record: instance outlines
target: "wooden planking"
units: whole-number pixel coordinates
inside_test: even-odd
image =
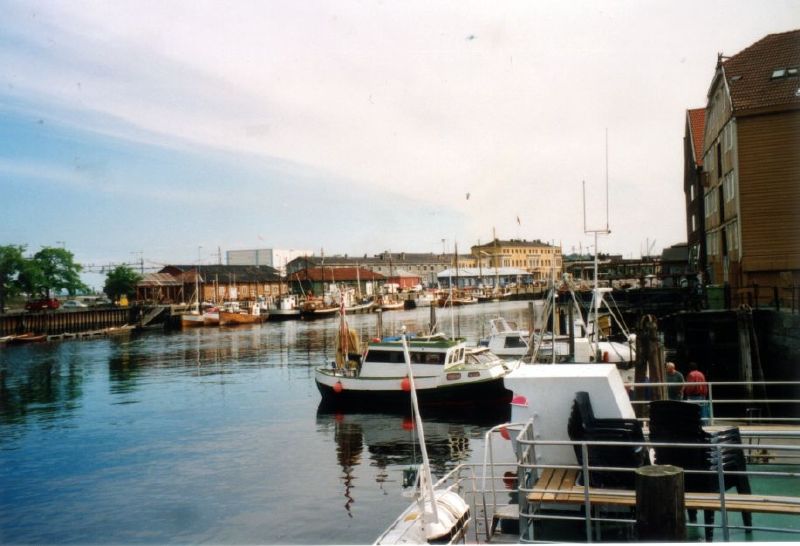
[[[552,502],[568,504],[583,504],[585,500],[585,487],[575,485],[578,473],[577,469],[556,469],[548,468],[543,471],[541,476],[528,496],[528,500],[533,503]],[[782,514],[800,514],[800,499],[792,497],[764,495],[731,493],[725,495],[725,506],[727,511],[752,512]],[[632,507],[636,505],[636,495],[634,490],[589,488],[589,499],[591,504],[599,505]],[[721,511],[721,499],[717,493],[702,493],[686,492],[685,497],[685,505],[687,509],[709,510]]]
[[[791,269],[800,268],[800,216],[796,212],[800,199],[800,156],[797,152],[800,141],[800,110],[790,112],[738,118],[737,122],[738,136],[739,190],[741,213],[742,245],[745,271],[769,269]]]

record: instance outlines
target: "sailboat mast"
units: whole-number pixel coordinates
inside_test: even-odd
[[[402,338],[403,351],[408,371],[408,375],[413,412],[415,420],[423,463],[423,476],[429,497],[433,515],[433,523],[439,522],[437,505],[435,501],[432,476],[425,442],[423,424],[419,411],[419,407],[415,387],[413,371],[405,332],[403,332]]]

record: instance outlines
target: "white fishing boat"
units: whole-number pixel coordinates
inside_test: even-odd
[[[195,308],[190,311],[180,315],[182,327],[189,327],[204,326],[204,318],[202,313],[200,313],[198,309]]]
[[[442,334],[411,337],[408,341],[412,369],[420,403],[424,405],[487,405],[508,403],[511,394],[503,385],[503,378],[512,367],[484,347],[467,347],[465,340],[448,338]],[[336,359],[328,366],[315,369],[315,380],[324,402],[334,405],[354,407],[408,407],[410,383],[409,373],[404,365],[404,349],[400,338],[386,338],[370,342],[362,355],[358,334],[348,327],[342,311],[337,339]]]
[[[412,544],[435,543],[453,543],[465,539],[470,520],[470,506],[453,488],[435,488],[428,457],[416,386],[411,354],[405,335],[401,337],[401,348],[408,375],[412,410],[417,430],[422,458],[422,465],[418,473],[418,478],[414,501],[376,541],[375,544]]]
[[[204,325],[209,326],[218,326],[220,323],[220,317],[219,308],[215,306],[207,307],[203,312],[203,317]]]
[[[490,327],[490,335],[486,338],[480,341],[480,345],[486,346],[495,354],[501,357],[505,357],[520,358],[527,354],[529,347],[528,341],[530,334],[528,330],[519,328],[516,322],[508,320],[502,317],[497,317],[489,321]]]
[[[292,294],[284,294],[277,299],[269,310],[268,320],[271,321],[292,320],[300,318],[300,310],[298,307],[297,297]]]

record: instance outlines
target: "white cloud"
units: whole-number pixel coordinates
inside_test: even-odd
[[[131,139],[149,138],[161,145],[172,141],[290,161],[347,182],[423,198],[465,215],[462,237],[466,244],[489,237],[493,225],[501,235],[583,242],[580,188],[582,179],[600,196],[605,175],[604,129],[610,129],[611,227],[619,226],[607,244],[634,253],[650,231],[666,245],[685,238],[682,199],[682,142],[684,109],[702,105],[717,51],[736,52],[764,34],[798,26],[797,4],[639,3],[408,3],[239,2],[224,5],[214,2],[145,2],[20,4],[15,11],[19,40],[33,41],[39,49],[0,51],[17,94],[38,97],[74,111],[100,112],[106,120],[95,128],[125,135],[132,126]],[[708,27],[711,16],[720,24]]]

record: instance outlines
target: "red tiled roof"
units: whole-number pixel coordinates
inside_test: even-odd
[[[695,163],[698,167],[703,165],[703,144],[705,125],[705,108],[689,109],[687,113]]]
[[[774,70],[800,66],[800,29],[777,34],[770,34],[723,62],[723,67],[730,92],[735,114],[788,108],[792,109],[800,107],[800,79],[797,75],[790,77],[771,78]]]

